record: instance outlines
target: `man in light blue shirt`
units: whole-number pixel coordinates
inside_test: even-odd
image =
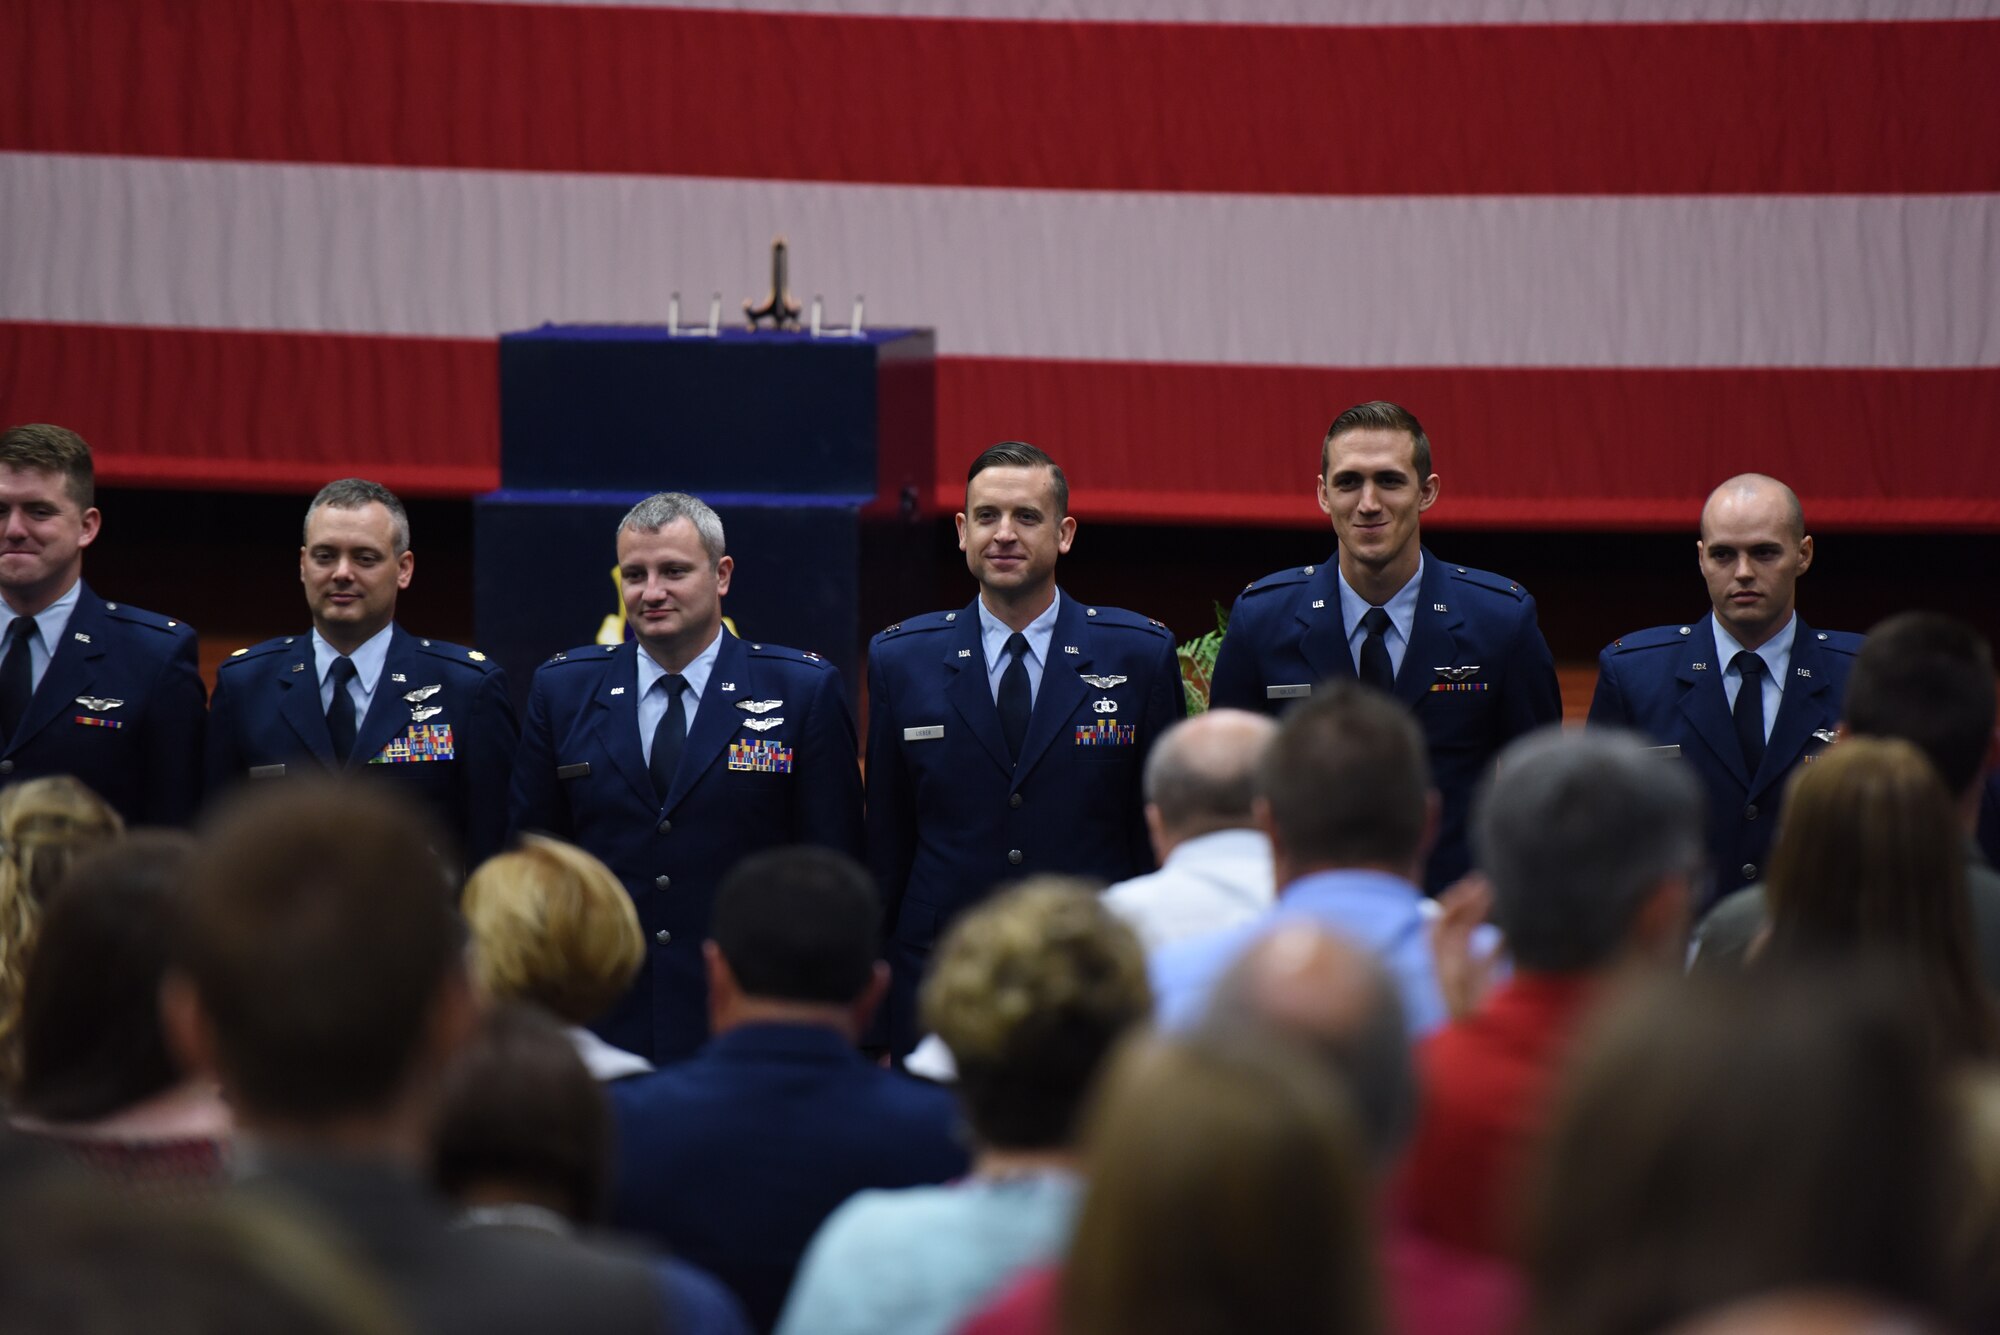
[[[1214,983],[1248,946],[1283,923],[1312,922],[1360,946],[1383,964],[1396,985],[1413,1037],[1426,1033],[1447,1018],[1429,946],[1423,895],[1416,884],[1436,833],[1439,801],[1430,781],[1423,737],[1411,717],[1389,696],[1351,680],[1329,683],[1284,718],[1259,770],[1256,818],[1270,839],[1278,896],[1276,906],[1253,923],[1163,947],[1150,961],[1158,1019],[1166,1027],[1187,1027],[1200,1017]]]

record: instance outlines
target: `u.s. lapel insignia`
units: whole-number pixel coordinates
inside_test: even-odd
[[[957,651],[957,656],[962,659],[969,659],[972,655],[972,651],[968,649],[961,649]]]
[[[1325,608],[1325,599],[1316,599],[1311,602],[1311,607],[1316,610]]]
[[[1796,669],[1797,675],[1802,678],[1811,679],[1812,674],[1809,669],[1801,667]]]
[[[1125,676],[1100,676],[1088,674],[1079,674],[1082,680],[1094,687],[1101,690],[1108,690],[1124,683],[1130,679]]]
[[[1448,612],[1448,608],[1447,604],[1433,603],[1433,611],[1440,613],[1444,613]]]
[[[728,681],[719,683],[718,689],[723,692],[734,692],[737,688],[736,683]]]
[[[428,719],[442,713],[442,706],[421,706],[413,708],[411,718],[414,723],[421,723]]]
[[[437,693],[441,688],[441,683],[426,686],[412,690],[404,694],[403,698],[408,702],[415,704],[421,703]]]
[[[1706,662],[1693,662],[1690,666],[1692,670],[1699,671],[1704,671],[1709,670],[1709,664]]]
[[[1480,671],[1480,665],[1465,665],[1463,666],[1441,666],[1434,668],[1435,673],[1446,681],[1457,682],[1469,680]]]
[[[1063,652],[1068,655],[1080,655],[1080,650],[1077,646],[1071,645],[1064,645]]]
[[[390,678],[393,684],[407,684],[407,679],[404,673],[392,673]]]
[[[290,670],[294,673],[304,672],[305,668],[305,663],[295,663]]]
[[[621,686],[617,686],[610,689],[609,694],[613,696],[618,696],[625,693],[625,687]]]
[[[766,700],[746,700],[736,701],[736,707],[754,715],[764,715],[775,709],[782,707],[783,701],[774,699]]]
[[[89,696],[78,696],[75,702],[94,712],[101,712],[122,707],[123,700]]]
[[[80,632],[74,632],[74,639],[80,642],[87,644],[92,643],[91,638],[88,634]]]
[[[766,718],[748,718],[742,721],[742,725],[748,729],[759,732],[767,731],[782,725],[785,721],[783,717],[770,717]]]

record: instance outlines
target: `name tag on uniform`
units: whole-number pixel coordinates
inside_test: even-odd
[[[587,762],[557,766],[556,777],[560,780],[587,777],[591,771],[591,765]]]
[[[908,741],[935,740],[944,738],[944,727],[940,725],[907,728],[903,730],[903,740]]]
[[[1670,744],[1645,748],[1647,753],[1657,755],[1666,758],[1675,758],[1681,754],[1681,747],[1677,744]]]
[[[1266,688],[1266,699],[1284,699],[1309,697],[1311,690],[1311,684],[1294,684],[1290,685],[1273,685]]]
[[[249,769],[248,777],[252,779],[265,779],[283,777],[286,772],[286,764],[273,764],[272,765],[254,766]]]

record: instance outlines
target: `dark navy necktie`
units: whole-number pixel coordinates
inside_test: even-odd
[[[1391,624],[1389,614],[1381,607],[1370,607],[1361,618],[1361,625],[1367,633],[1361,649],[1359,664],[1359,677],[1362,682],[1385,692],[1393,692],[1394,672],[1384,635]]]
[[[1016,631],[1007,640],[1003,652],[1012,658],[1000,681],[997,703],[1003,734],[1011,760],[1018,763],[1032,708],[1032,695],[1025,659],[1028,647],[1024,635]]]
[[[352,752],[356,736],[356,720],[355,705],[347,685],[356,678],[357,671],[352,659],[342,654],[329,667],[328,676],[332,684],[332,695],[327,710],[327,721],[336,760],[341,766],[346,764]]]
[[[668,696],[668,707],[656,727],[652,742],[649,770],[660,799],[663,803],[671,789],[685,740],[687,728],[683,692],[687,683],[684,675],[668,674],[660,679]]]
[[[17,616],[8,627],[5,656],[0,661],[0,725],[6,741],[12,741],[26,712],[33,690],[30,639],[38,625],[32,616]]]
[[[1750,775],[1754,776],[1761,765],[1766,747],[1763,700],[1761,683],[1766,665],[1759,655],[1746,649],[1737,653],[1730,664],[1738,670],[1741,679],[1733,711],[1735,726],[1746,767]]]

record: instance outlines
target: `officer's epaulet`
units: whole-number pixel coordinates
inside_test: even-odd
[[[1162,622],[1125,609],[1087,604],[1083,610],[1087,621],[1093,627],[1111,626],[1161,636],[1172,639],[1172,633]]]
[[[780,645],[753,641],[747,647],[753,656],[779,659],[791,662],[801,662],[824,669],[831,667],[822,656],[814,651],[797,649]]]
[[[1622,636],[1606,648],[1608,652],[1619,654],[1686,644],[1695,632],[1695,624],[1659,626],[1638,631]]]
[[[419,638],[417,647],[424,652],[451,662],[472,666],[483,673],[497,670],[497,666],[481,651],[446,642]]]
[[[220,667],[224,669],[282,651],[294,648],[303,637],[294,635],[274,638],[249,646],[235,650],[221,662]]]
[[[117,620],[170,634],[193,633],[193,628],[176,619],[169,618],[153,612],[116,602],[106,602],[103,607],[106,613]]]
[[[1821,648],[1843,654],[1851,657],[1859,652],[1865,637],[1857,633],[1837,631],[1811,631],[1811,635]]]
[[[1502,575],[1473,568],[1452,566],[1448,568],[1452,579],[1493,592],[1509,596],[1516,601],[1525,600],[1528,596],[1527,591],[1516,582]]]
[[[890,625],[877,634],[876,640],[888,640],[919,633],[934,631],[955,627],[964,613],[960,610],[952,610],[919,614]]]
[[[1313,565],[1299,567],[1289,567],[1254,581],[1247,585],[1240,596],[1247,596],[1298,583],[1311,578],[1320,567]]]
[[[609,655],[616,652],[620,645],[614,644],[593,644],[556,652],[543,662],[543,666],[559,665],[569,663],[592,662],[601,662]]]

